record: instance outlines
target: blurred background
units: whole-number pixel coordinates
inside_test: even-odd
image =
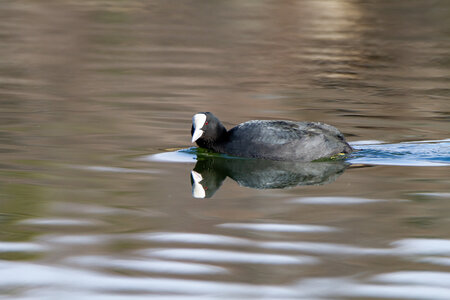
[[[3,0],[0,7],[0,295],[16,299],[145,298],[164,295],[164,299],[184,297],[301,298],[450,299],[449,167],[354,164],[328,184],[271,190],[243,187],[228,177],[212,199],[192,199],[190,173],[196,161],[177,163],[140,159],[155,154],[190,147],[191,116],[200,111],[212,111],[228,128],[251,119],[277,119],[321,121],[338,127],[351,142],[370,140],[392,143],[449,139],[450,99],[450,1],[370,1],[348,0],[260,1],[223,1]]]

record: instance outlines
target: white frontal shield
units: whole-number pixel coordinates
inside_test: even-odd
[[[193,123],[194,131],[191,142],[193,143],[201,137],[203,133],[203,129],[202,131],[201,129],[204,125],[206,121],[206,116],[207,115],[199,113],[201,114],[195,114],[192,119]]]

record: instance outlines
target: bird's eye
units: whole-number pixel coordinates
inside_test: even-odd
[[[208,125],[208,124],[207,120],[204,125]]]

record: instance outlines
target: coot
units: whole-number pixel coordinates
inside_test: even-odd
[[[334,126],[315,122],[298,122],[279,120],[254,120],[245,122],[227,131],[218,118],[209,112],[201,112],[193,115],[193,122],[191,130],[192,142],[196,142],[199,147],[205,148],[216,152],[233,156],[286,161],[311,161],[331,157],[335,155],[351,153],[353,149],[345,140],[343,135]]]

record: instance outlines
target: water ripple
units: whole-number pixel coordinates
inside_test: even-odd
[[[420,258],[415,261],[417,261],[423,263],[427,263],[437,265],[450,267],[450,257],[423,257],[425,258]]]
[[[235,263],[258,264],[291,265],[289,264],[313,264],[318,262],[318,259],[306,256],[296,256],[273,254],[246,252],[233,251],[210,249],[169,248],[163,248],[159,249],[155,249],[145,250],[140,253],[145,255],[162,258],[171,259],[191,260],[196,261],[222,263]]]
[[[387,201],[382,199],[373,199],[353,197],[340,197],[335,196],[331,197],[305,197],[288,200],[287,203],[299,203],[303,204],[324,205],[347,205],[362,204],[378,202],[382,202]]]
[[[422,166],[426,167],[445,166],[450,166],[450,139],[445,139],[441,140],[408,142],[393,144],[370,144],[364,143],[360,146],[357,141],[351,145],[358,150],[351,155],[349,161],[350,163],[359,164],[387,165],[402,166]]]
[[[318,225],[293,224],[279,224],[259,223],[261,224],[253,223],[226,223],[222,224],[216,225],[218,227],[236,229],[241,229],[257,231],[278,232],[299,232],[303,233],[312,232],[333,232],[340,231],[340,229],[328,226]]]
[[[398,251],[405,255],[450,255],[450,240],[442,239],[404,239],[396,241],[391,244],[396,247],[397,251]]]
[[[46,247],[37,244],[24,242],[1,242],[0,240],[0,253],[5,252],[38,252],[45,251]]]
[[[80,219],[60,218],[35,218],[31,219],[27,219],[20,222],[20,224],[38,226],[61,226],[65,227],[76,226],[93,226],[102,225],[106,224],[102,222],[97,220],[86,220]]]
[[[134,237],[138,239],[145,240],[155,241],[160,242],[174,242],[192,244],[200,244],[223,245],[251,245],[252,241],[246,239],[213,234],[193,233],[184,233],[162,232],[152,233],[135,235]]]
[[[443,287],[447,288],[450,287],[450,272],[424,271],[398,271],[400,272],[395,272],[377,275],[373,277],[373,281],[392,283],[398,284],[421,285],[434,286]]]
[[[299,293],[288,287],[272,285],[266,285],[260,286],[251,284],[218,282],[203,280],[160,278],[153,278],[127,277],[93,272],[81,271],[59,267],[44,266],[32,264],[10,262],[2,264],[0,271],[0,287],[23,286],[25,282],[27,288],[34,288],[33,295],[36,295],[36,291],[52,287],[51,290],[57,294],[63,289],[69,289],[71,297],[78,294],[88,291],[89,299],[95,299],[95,292],[106,293],[124,291],[156,293],[175,293],[192,295],[203,294],[203,295],[268,297],[272,299],[275,297],[293,297]],[[22,275],[20,276],[11,276],[11,271]]]
[[[122,270],[146,272],[151,273],[176,274],[220,274],[229,273],[226,269],[221,267],[203,264],[157,260],[118,259],[113,257],[97,256],[83,256],[79,257],[74,257],[66,259],[65,261],[79,266],[108,268]]]
[[[329,243],[305,242],[261,242],[259,246],[264,249],[281,250],[293,251],[297,251],[315,254],[338,255],[351,255],[355,256],[366,255],[391,255],[392,253],[391,249],[375,248],[366,248],[349,245],[344,245]]]

